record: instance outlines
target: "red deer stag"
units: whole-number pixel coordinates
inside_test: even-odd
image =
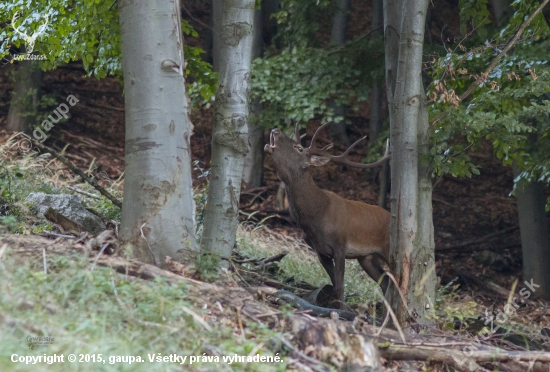
[[[379,162],[367,164],[353,162],[348,159],[348,154],[364,137],[354,143],[342,154],[338,156],[329,155],[328,150],[334,146],[330,144],[320,149],[314,147],[318,133],[326,124],[317,129],[308,148],[302,147],[300,143],[292,140],[278,129],[273,129],[270,134],[270,143],[265,145],[264,151],[272,156],[276,166],[278,177],[285,183],[291,215],[299,227],[305,232],[305,242],[315,250],[322,265],[331,279],[340,308],[344,307],[344,281],[345,259],[357,259],[364,271],[374,280],[378,282],[382,276],[381,287],[385,293],[389,282],[384,273],[383,263],[388,263],[390,236],[389,231],[390,213],[382,208],[357,201],[347,200],[331,191],[320,189],[314,182],[309,170],[309,166],[321,166],[331,161],[355,167],[370,168],[377,166],[389,159],[389,141],[384,156]],[[300,139],[298,124],[295,129],[295,139]]]

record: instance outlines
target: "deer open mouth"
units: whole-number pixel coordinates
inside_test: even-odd
[[[272,154],[274,149],[278,146],[276,146],[276,141],[274,131],[271,131],[270,136],[270,143],[265,145],[264,148],[264,152],[271,154]]]

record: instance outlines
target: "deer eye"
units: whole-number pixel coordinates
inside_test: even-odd
[[[299,145],[294,145],[295,150],[296,148],[301,154],[303,151],[303,147]]]

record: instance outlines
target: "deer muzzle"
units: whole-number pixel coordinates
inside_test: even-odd
[[[276,143],[276,136],[281,133],[280,130],[276,129],[273,129],[270,134],[270,143],[265,145],[264,148],[264,152],[271,154],[273,153],[273,149],[277,148]]]

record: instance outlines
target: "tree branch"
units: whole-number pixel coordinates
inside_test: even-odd
[[[117,207],[122,208],[122,203],[106,190],[102,187],[94,180],[89,177],[81,170],[63,155],[55,150],[49,147],[44,145],[38,141],[34,140],[31,140],[33,144],[41,150],[49,153],[56,157],[58,160],[68,167],[96,189],[103,195],[114,203]]]
[[[519,39],[527,27],[532,21],[543,9],[550,1],[550,0],[544,0],[538,8],[533,12],[529,18],[525,20],[516,33],[512,38],[507,45],[497,57],[493,60],[484,73],[482,73],[458,99],[457,104],[465,100],[475,89],[478,86],[487,78],[491,71],[495,68],[498,63],[508,52],[515,44]],[[452,109],[452,107],[438,115],[431,123],[431,128],[440,121],[450,113]]]

